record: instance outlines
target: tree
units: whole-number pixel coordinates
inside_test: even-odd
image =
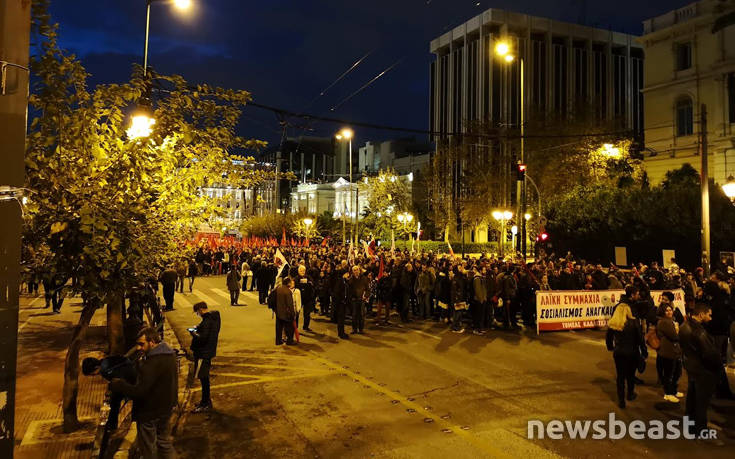
[[[404,225],[397,216],[407,213],[415,216],[409,184],[392,169],[388,169],[379,172],[378,176],[369,178],[367,186],[368,202],[361,225],[362,234],[367,237],[372,236],[377,239],[390,240],[394,231],[398,232],[398,236],[407,236],[411,232],[415,231],[417,218]]]
[[[72,287],[83,295],[85,307],[66,359],[64,399],[64,429],[69,432],[78,426],[75,401],[79,350],[85,330],[96,308],[107,305],[109,351],[123,354],[122,326],[125,291],[180,255],[178,242],[190,237],[201,224],[222,215],[217,202],[200,192],[202,187],[215,182],[241,187],[252,186],[270,177],[264,172],[248,166],[254,161],[244,153],[263,147],[263,142],[240,138],[235,132],[242,108],[250,99],[250,93],[201,85],[192,88],[182,77],[154,75],[157,98],[153,113],[156,123],[150,137],[135,139],[126,136],[128,110],[151,91],[152,80],[143,77],[141,69],[136,67],[129,83],[118,85],[100,85],[92,91],[87,88],[87,73],[76,57],[60,51],[56,38],[56,27],[51,25],[43,2],[34,3],[34,35],[38,42],[32,61],[32,71],[37,79],[32,89],[30,104],[35,117],[30,125],[26,157],[27,187],[32,191],[25,215],[24,242],[30,263],[43,268],[43,275],[67,279],[74,273],[79,282]]]

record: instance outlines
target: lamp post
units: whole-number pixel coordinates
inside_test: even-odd
[[[731,174],[728,178],[726,184],[722,185],[722,189],[724,193],[730,200],[735,202],[735,179]]]
[[[137,108],[131,119],[131,124],[129,128],[126,132],[129,138],[133,140],[150,136],[154,122],[151,98],[149,93],[150,89],[147,80],[148,56],[151,5],[155,2],[163,0],[146,0],[146,18],[145,37],[143,55],[143,75],[146,87],[146,93],[142,96]],[[176,8],[183,11],[191,7],[191,0],[172,0]]]
[[[144,71],[143,76],[147,76],[148,56],[149,32],[150,16],[151,8],[151,4],[157,1],[164,1],[162,0],[146,0],[147,9],[146,20],[145,40],[144,47],[144,63],[143,67]],[[173,3],[176,8],[182,11],[186,10],[190,8],[193,0],[173,0]]]
[[[414,217],[413,215],[407,212],[403,212],[403,213],[397,215],[397,218],[399,222],[403,224],[404,232],[404,233],[407,232],[407,225],[411,223]]]
[[[311,217],[307,217],[303,219],[303,222],[305,226],[305,236],[308,241],[310,238],[310,234],[311,226],[313,223],[313,219],[309,218]]]
[[[352,174],[352,139],[354,135],[354,131],[349,128],[343,128],[336,136],[337,140],[348,140],[349,162],[349,198],[350,206],[355,203],[354,212],[350,213],[351,223],[351,242],[353,239],[356,246],[357,237],[354,225],[353,216],[357,217],[357,205],[352,198],[353,193],[352,184],[353,179]],[[344,242],[344,221],[343,219],[343,244]]]
[[[497,210],[492,212],[493,218],[501,223],[501,230],[499,240],[499,255],[502,260],[504,253],[504,245],[506,236],[505,231],[505,222],[510,220],[513,216],[512,212],[506,211]]]
[[[520,141],[520,163],[525,165],[525,113],[524,80],[524,58],[518,53],[518,57],[520,68]],[[509,43],[501,41],[496,44],[495,49],[496,55],[503,58],[506,63],[510,64],[516,59],[515,55],[511,53],[511,47]],[[521,186],[520,206],[519,213],[526,214],[526,180],[524,176]],[[521,229],[522,245],[521,250],[525,261],[526,253],[526,220],[521,220]]]

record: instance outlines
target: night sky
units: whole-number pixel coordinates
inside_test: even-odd
[[[162,0],[152,6],[149,63],[157,72],[181,74],[192,83],[204,83],[252,91],[255,102],[292,110],[363,122],[422,129],[428,129],[429,41],[491,7],[637,34],[641,33],[643,20],[688,4],[692,0],[621,0],[606,2],[595,0],[507,0],[487,1],[453,0],[376,0],[368,1],[333,0],[193,0],[195,8],[183,14]],[[129,77],[132,63],[142,63],[145,20],[145,0],[52,0],[51,15],[60,25],[59,37],[61,46],[77,54],[92,75],[91,84],[125,81]],[[274,113],[248,106],[244,114],[242,134],[276,143],[280,138],[280,130]],[[329,110],[387,67],[400,61],[396,67],[367,89],[333,112]],[[318,94],[367,52],[372,52],[356,70],[309,106]],[[402,135],[359,128],[356,133],[358,144],[367,140],[382,140]],[[340,126],[327,123],[315,123],[311,135],[332,135]],[[304,131],[292,127],[287,135],[301,135]],[[586,14],[582,15],[580,5],[587,3]]]

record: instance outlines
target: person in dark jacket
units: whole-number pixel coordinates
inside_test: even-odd
[[[303,314],[303,331],[312,331],[309,327],[310,325],[311,315],[315,308],[316,304],[316,289],[311,279],[307,274],[306,266],[300,264],[297,269],[297,274],[295,288],[299,289],[301,294],[301,299]]]
[[[392,298],[392,284],[389,269],[384,269],[382,276],[377,281],[376,293],[377,305],[376,324],[379,326],[386,326],[390,323],[389,321]]]
[[[275,267],[262,262],[256,275],[257,287],[259,294],[259,304],[266,304],[267,299],[271,286],[274,282],[275,278]]]
[[[635,372],[641,357],[647,358],[647,351],[639,323],[633,315],[630,305],[621,302],[617,305],[608,325],[606,340],[608,350],[612,351],[616,369],[616,380],[618,403],[621,408],[626,408],[626,383],[627,381],[627,401],[636,400],[635,385]],[[633,296],[631,291],[634,287],[629,286],[626,290],[627,297]]]
[[[111,355],[100,360],[92,357],[85,358],[82,363],[82,373],[86,376],[100,375],[108,381],[115,379],[120,379],[124,380],[130,384],[135,384],[137,377],[137,371],[134,364],[127,356],[117,355]],[[110,409],[107,421],[105,427],[106,431],[113,431],[117,429],[120,406],[124,398],[122,393],[111,391],[110,400]]]
[[[275,290],[276,300],[276,307],[275,311],[276,319],[276,345],[284,344],[282,339],[284,330],[287,338],[286,345],[294,345],[297,343],[293,340],[294,334],[294,328],[293,323],[295,319],[296,315],[295,307],[291,288],[293,281],[290,277],[283,278],[282,284]]]
[[[234,306],[238,305],[239,296],[240,288],[240,283],[241,277],[239,269],[230,269],[226,277],[226,281],[227,287],[230,293],[231,305]]]
[[[715,345],[712,337],[703,326],[712,319],[712,312],[710,306],[704,303],[696,303],[691,317],[682,326],[679,334],[680,344],[684,359],[684,367],[687,371],[688,377],[688,387],[685,412],[690,419],[694,419],[695,432],[689,432],[699,436],[707,427],[707,410],[716,386],[717,378],[722,366],[719,351]]]
[[[193,258],[189,262],[187,272],[187,277],[189,281],[189,290],[191,294],[193,291],[193,285],[196,277],[199,273],[199,269],[197,264]]]
[[[468,288],[466,273],[463,266],[459,265],[451,282],[451,299],[454,312],[452,320],[452,331],[456,333],[463,333],[465,329],[463,324],[465,312],[468,308],[468,294],[469,286]]]
[[[137,435],[136,442],[143,458],[171,458],[175,457],[170,430],[170,420],[173,409],[177,404],[178,390],[177,363],[175,351],[166,343],[162,341],[158,332],[153,328],[146,328],[139,333],[136,342],[137,349],[146,355],[139,366],[137,382],[132,384],[122,379],[114,378],[110,384],[110,389],[133,399],[132,417],[137,426]]]
[[[674,319],[674,307],[669,303],[668,305],[662,305],[662,315],[659,319],[656,326],[656,333],[660,340],[660,344],[657,353],[657,363],[660,361],[659,365],[661,369],[661,379],[665,394],[664,400],[674,403],[678,403],[683,394],[677,391],[678,382],[682,372],[681,350],[678,333],[679,331],[679,325]]]
[[[730,299],[730,288],[727,282],[727,276],[719,271],[715,271],[711,276],[709,280],[705,282],[703,287],[705,299],[710,305],[712,313],[712,317],[705,327],[707,331],[712,337],[719,352],[722,363],[726,363],[728,339],[730,324],[735,313],[731,308]],[[726,373],[723,365],[718,375],[715,397],[722,399],[734,399],[733,395],[730,389]]]
[[[159,280],[162,285],[163,295],[165,302],[165,311],[170,311],[174,309],[174,298],[178,276],[177,272],[171,264],[160,276]]]
[[[210,386],[209,375],[211,367],[211,361],[216,355],[219,334],[221,323],[220,315],[218,311],[210,311],[205,302],[199,302],[193,305],[194,313],[200,316],[202,320],[195,328],[189,330],[192,337],[192,342],[190,348],[193,354],[195,361],[195,375],[200,381],[202,388],[201,400],[196,406],[194,412],[210,411],[212,407],[210,392]]]
[[[352,273],[348,280],[349,302],[352,307],[352,322],[353,334],[363,334],[364,330],[365,306],[366,300],[369,294],[369,279],[362,273],[362,269],[358,264],[352,267]]]
[[[401,321],[405,323],[410,322],[409,315],[409,308],[412,297],[414,293],[414,288],[416,280],[416,274],[413,268],[413,264],[411,262],[407,262],[403,267],[399,281],[401,294],[401,298],[400,311]]]

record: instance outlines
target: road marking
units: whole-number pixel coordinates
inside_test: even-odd
[[[320,371],[313,368],[302,367],[298,367],[286,364],[282,365],[261,364],[249,363],[221,363],[218,365],[225,366],[233,366],[248,367],[268,369],[273,369],[296,370],[301,370],[309,372],[314,371]]]
[[[323,357],[319,354],[313,351],[308,351],[316,360],[326,364],[334,369],[351,377],[356,381],[396,400],[407,408],[415,410],[417,412],[423,412],[426,417],[433,419],[435,424],[440,424],[460,436],[479,449],[487,453],[490,457],[507,458],[513,457],[506,453],[496,448],[476,436],[469,433],[460,426],[450,423],[431,412],[426,412],[420,404],[408,400],[405,396],[381,386],[371,380],[366,378]],[[297,350],[300,352],[308,352],[304,351]]]
[[[286,380],[317,377],[322,377],[336,374],[332,372],[322,372],[320,373],[314,373],[286,376],[265,376],[250,380],[232,383],[219,384],[211,386],[211,389],[215,389],[233,387],[271,382],[278,382]],[[201,391],[200,387],[192,388],[192,392]]]
[[[213,299],[204,293],[200,291],[198,291],[194,293],[194,295],[203,300],[207,302],[208,306],[211,307],[217,305],[218,305],[218,301]]]
[[[212,288],[211,290],[217,294],[229,300],[230,299],[231,299],[229,292],[225,292],[224,290],[217,288]]]

